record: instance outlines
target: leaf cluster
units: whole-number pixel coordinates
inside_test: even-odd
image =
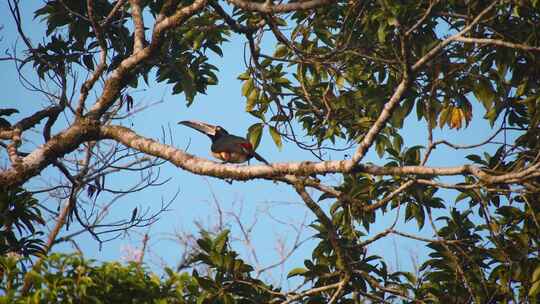
[[[43,236],[42,228],[45,222],[41,214],[41,209],[38,205],[38,201],[28,192],[21,188],[12,189],[0,187],[0,255],[4,255],[8,253],[12,253],[25,256],[36,255],[43,252],[44,241],[40,238]]]

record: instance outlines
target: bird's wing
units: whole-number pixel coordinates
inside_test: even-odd
[[[257,160],[269,165],[269,164],[264,158],[254,151],[252,146],[249,141],[241,137],[233,135],[228,135],[227,137],[221,138],[215,141],[212,145],[212,152],[218,153],[223,152],[239,153],[249,155],[255,157]]]
[[[250,143],[246,139],[236,136],[232,135],[228,135],[228,136],[218,139],[213,143],[211,148],[212,152],[232,152],[248,154],[252,154],[252,148],[245,145]]]

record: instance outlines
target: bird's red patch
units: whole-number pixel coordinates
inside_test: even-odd
[[[249,151],[252,151],[253,149],[252,145],[248,142],[244,142],[240,144],[241,146]]]

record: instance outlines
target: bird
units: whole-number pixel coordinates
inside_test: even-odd
[[[211,152],[214,157],[221,160],[225,163],[239,163],[248,162],[253,157],[259,161],[269,165],[269,164],[263,157],[256,153],[251,143],[246,139],[242,137],[230,134],[222,126],[216,126],[198,121],[186,120],[178,122],[178,124],[184,125],[196,130],[208,136],[212,140]]]

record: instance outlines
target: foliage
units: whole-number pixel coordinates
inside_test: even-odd
[[[81,256],[73,255],[50,254],[44,262],[44,271],[30,273],[34,281],[34,288],[25,296],[20,295],[24,273],[17,267],[18,263],[13,257],[1,257],[1,264],[3,269],[2,288],[3,295],[0,302],[5,303],[141,303],[186,303],[182,298],[188,299],[197,298],[198,291],[197,286],[193,278],[186,274],[175,274],[169,270],[167,277],[161,278],[133,262],[125,266],[114,262],[97,265],[94,261],[84,260]]]
[[[43,251],[43,242],[40,238],[43,234],[40,227],[45,224],[38,206],[38,201],[29,193],[21,188],[12,189],[0,187],[0,255],[4,255],[8,253],[13,253],[25,256],[35,255]]]
[[[167,40],[160,49],[155,61],[138,67],[135,72],[126,81],[129,86],[136,88],[141,77],[148,83],[148,75],[151,68],[157,68],[156,75],[156,81],[172,84],[174,94],[184,93],[190,103],[197,93],[205,93],[207,86],[217,84],[216,67],[208,63],[208,57],[204,54],[210,50],[222,56],[221,44],[226,41],[227,29],[223,26],[215,26],[217,17],[206,10],[176,29],[168,35]],[[46,44],[40,44],[30,58],[38,67],[37,72],[41,78],[45,78],[45,73],[56,67],[71,63],[79,65],[91,71],[95,69],[92,53],[97,52],[100,46],[92,29],[92,24],[80,16],[87,15],[87,7],[82,1],[48,1],[45,6],[35,11],[35,17],[47,22],[47,34],[51,40]],[[106,30],[104,38],[111,47],[114,57],[107,69],[111,71],[116,67],[133,52],[133,38],[127,26],[126,10],[122,9],[109,21],[112,25]],[[96,1],[94,9],[96,15],[103,16],[112,10],[114,4],[107,1]],[[158,15],[161,8],[161,4],[148,2],[149,14]],[[65,31],[65,35],[58,35],[58,31]]]
[[[206,233],[197,241],[201,250],[195,255],[190,263],[195,268],[191,274],[176,272],[168,268],[164,269],[164,275],[160,277],[135,261],[124,265],[117,262],[97,263],[77,255],[52,254],[46,258],[41,271],[31,271],[30,275],[34,281],[34,287],[26,294],[21,296],[20,291],[25,273],[18,265],[16,256],[0,256],[2,273],[0,289],[3,295],[0,299],[0,303],[111,303],[267,303],[286,300],[286,296],[277,288],[251,276],[253,268],[238,257],[237,253],[230,249],[227,230],[212,238]],[[483,292],[490,292],[490,302],[508,302],[507,294],[514,284],[529,287],[520,289],[520,302],[536,302],[540,268],[538,260],[528,260],[524,266],[517,262],[511,272],[500,266],[494,268],[491,276],[484,278],[477,277],[487,265],[483,263],[481,254],[463,256],[457,252],[465,247],[443,246],[433,243],[429,245],[434,249],[431,259],[426,262],[419,277],[407,272],[390,272],[383,261],[376,256],[362,257],[351,284],[347,289],[358,295],[370,294],[370,298],[375,300],[384,298],[385,291],[374,291],[380,288],[387,288],[386,292],[411,295],[428,303],[438,303],[445,300],[463,304],[471,299],[463,284],[455,274],[458,263],[469,265],[470,269],[465,269],[467,278],[472,281],[479,300],[483,299]],[[289,277],[300,276],[315,287],[325,288],[339,281],[331,261],[321,251],[322,242],[313,253],[314,260],[305,260],[305,268],[296,268],[289,273]],[[303,299],[302,303],[324,303],[329,302],[332,292],[301,296],[295,293],[287,295]],[[351,299],[343,299],[342,303],[361,303],[360,297]],[[462,261],[454,261],[454,254],[461,256]],[[385,298],[390,301],[397,298],[393,295]],[[467,218],[455,212],[456,217]],[[450,225],[442,230],[452,230]],[[510,279],[514,281],[512,285],[508,285]],[[461,229],[464,234],[468,229]]]
[[[3,257],[5,301],[121,302],[131,298],[139,302],[258,303],[275,301],[313,303],[412,302],[429,303],[534,303],[540,301],[540,127],[540,36],[540,1],[462,1],[378,1],[310,0],[277,4],[267,1],[168,0],[164,1],[50,0],[35,12],[35,17],[46,24],[45,34],[35,47],[22,30],[17,0],[9,0],[9,6],[27,49],[12,55],[20,73],[30,64],[41,85],[25,84],[42,93],[51,103],[16,123],[0,117],[0,140],[10,167],[0,170],[0,182],[13,186],[20,186],[49,166],[57,168],[66,179],[53,186],[70,189],[60,198],[69,200],[55,222],[62,227],[67,213],[97,239],[103,216],[81,203],[83,188],[91,199],[110,191],[104,176],[131,171],[150,172],[160,161],[134,168],[154,156],[193,173],[235,180],[267,179],[291,185],[316,219],[310,224],[317,243],[310,257],[305,258],[304,265],[289,271],[289,278],[305,282],[295,292],[273,286],[253,276],[253,268],[228,246],[228,231],[212,238],[207,234],[198,242],[199,250],[192,258],[192,275],[166,270],[166,276],[160,279],[139,265],[95,264],[76,256],[49,255],[33,270],[22,272],[12,258]],[[242,39],[249,53],[239,92],[245,100],[245,110],[258,120],[248,130],[248,138],[256,148],[266,133],[279,148],[291,143],[314,154],[320,160],[255,167],[210,163],[184,151],[137,134],[135,128],[124,127],[134,111],[133,90],[149,84],[149,77],[186,98],[188,106],[218,82],[218,67],[210,62],[209,51],[223,57],[223,44],[232,39]],[[43,222],[40,208],[28,192],[19,189],[2,192],[2,252],[37,253],[41,244],[34,224]],[[415,273],[392,271],[383,258],[367,254],[369,245],[392,234],[423,244],[430,254]],[[449,142],[447,134],[465,134],[474,126],[485,126],[491,133],[471,144]],[[446,153],[466,150],[468,154],[456,167],[429,163],[438,148]],[[18,151],[28,139],[21,135],[38,128],[44,139],[30,154]],[[398,231],[397,222],[416,222],[418,235]],[[395,223],[374,234],[373,227],[390,214],[395,216]],[[426,137],[426,145],[416,145],[407,133],[412,129]],[[357,147],[345,160],[337,153],[342,145]],[[376,163],[368,163],[363,159],[371,149],[377,153]],[[61,112],[65,116],[66,128],[55,125]],[[13,115],[18,109],[2,109],[0,116]],[[138,208],[134,208],[128,224],[136,221]],[[30,235],[17,238],[11,227]],[[336,174],[337,179],[318,179],[324,174]],[[147,187],[160,184],[143,176]],[[423,228],[430,229],[430,238],[419,235]],[[273,48],[263,48],[263,41],[275,42]],[[306,189],[316,189],[317,202]],[[112,231],[117,232],[122,224],[113,223]],[[90,75],[82,83],[78,75]],[[119,167],[118,160],[131,159]]]
[[[51,254],[44,261],[42,271],[30,273],[34,281],[34,287],[24,296],[20,295],[24,273],[19,267],[15,257],[0,257],[0,264],[3,270],[0,303],[255,303],[263,303],[271,300],[272,294],[266,291],[271,289],[259,280],[252,279],[248,273],[253,269],[237,258],[237,254],[228,247],[228,232],[225,231],[214,239],[207,235],[197,241],[201,246],[201,252],[193,259],[192,263],[203,263],[208,271],[206,276],[193,269],[193,274],[175,272],[168,268],[164,269],[164,275],[161,277],[151,272],[145,267],[135,262],[129,262],[126,266],[116,262],[97,263],[77,255]]]

